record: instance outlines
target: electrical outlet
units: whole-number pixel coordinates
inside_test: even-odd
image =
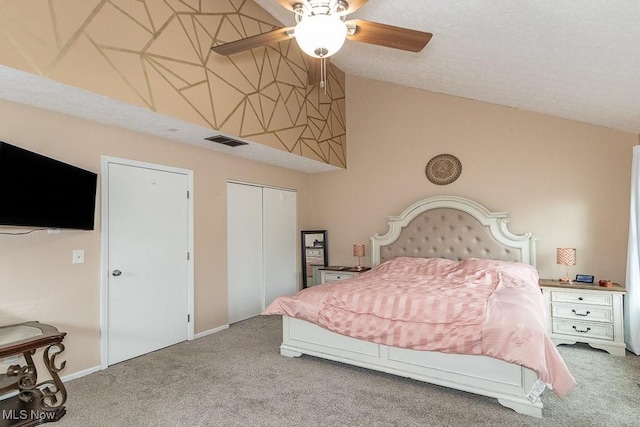
[[[72,262],[73,264],[84,263],[84,250],[74,250],[72,254]]]

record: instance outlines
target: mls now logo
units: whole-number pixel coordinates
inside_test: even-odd
[[[21,410],[2,410],[2,420],[55,420],[55,412],[32,410],[28,410],[25,409]]]

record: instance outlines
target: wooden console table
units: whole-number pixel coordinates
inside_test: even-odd
[[[22,366],[18,364],[9,366],[5,374],[0,374],[0,395],[18,391],[17,395],[0,401],[0,427],[19,427],[33,426],[48,422],[58,421],[67,412],[64,406],[67,396],[67,392],[58,374],[66,365],[66,360],[56,365],[56,357],[63,352],[65,347],[62,343],[66,333],[60,332],[53,326],[34,321],[0,327],[0,359],[16,355],[23,355],[26,364]],[[38,383],[38,377],[37,370],[32,357],[38,348],[45,347],[43,354],[44,365],[52,378]]]

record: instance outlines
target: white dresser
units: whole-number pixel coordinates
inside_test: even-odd
[[[568,284],[557,281],[545,280],[540,280],[540,285],[543,295],[547,313],[547,330],[554,344],[574,344],[578,342],[588,343],[592,347],[604,350],[616,356],[625,356],[624,330],[623,323],[623,296],[626,292],[625,288],[614,283],[612,287],[602,287],[598,285],[575,283]]]
[[[360,270],[356,268],[348,267],[325,267],[319,269],[321,277],[320,283],[324,284],[325,283],[333,281],[342,280],[354,277],[366,271],[370,270],[371,268],[365,267]]]

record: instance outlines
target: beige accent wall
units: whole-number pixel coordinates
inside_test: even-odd
[[[370,253],[369,235],[387,232],[387,216],[399,214],[413,202],[429,196],[451,194],[474,199],[493,211],[509,211],[511,220],[509,229],[516,233],[531,232],[538,236],[538,264],[540,275],[546,278],[558,278],[564,275],[563,267],[556,265],[555,252],[556,247],[577,247],[577,265],[569,269],[569,274],[583,273],[624,283],[626,263],[632,148],[638,141],[637,135],[568,120],[356,77],[347,76],[349,163],[346,171],[314,175],[312,179],[313,192],[312,226],[328,230],[329,259],[332,264],[356,265],[357,259],[352,256],[352,244],[367,243],[367,257]],[[429,159],[441,153],[453,154],[462,161],[462,174],[456,182],[445,186],[433,185],[425,177],[425,167]]]
[[[52,0],[43,1],[4,0],[0,2],[0,64],[25,71],[223,132],[255,142],[340,167],[345,167],[346,134],[344,73],[335,66],[328,67],[328,84],[326,93],[316,85],[307,85],[307,59],[293,39],[226,57],[211,52],[210,47],[280,28],[280,24],[253,1],[213,0]]]
[[[227,324],[226,181],[230,179],[293,189],[297,190],[298,214],[298,228],[308,227],[310,199],[310,175],[218,153],[208,150],[18,104],[0,101],[0,139],[22,147],[95,172],[100,173],[101,154],[194,170],[194,205],[195,333],[202,332]],[[98,190],[96,231],[62,230],[60,234],[48,234],[42,231],[20,236],[0,235],[0,325],[33,320],[49,323],[68,333],[64,358],[69,363],[61,375],[67,375],[100,365],[100,275],[101,247],[100,194]],[[71,264],[73,249],[85,249],[85,264]],[[0,227],[2,232],[26,230]]]

